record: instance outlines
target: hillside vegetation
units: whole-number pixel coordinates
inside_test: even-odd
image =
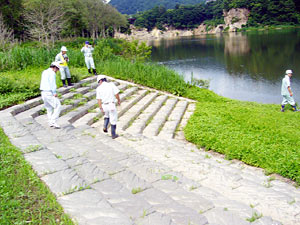
[[[120,12],[124,14],[129,14],[127,15],[133,14],[151,9],[157,6],[162,6],[166,8],[167,9],[172,9],[181,4],[190,5],[197,4],[203,2],[205,2],[205,0],[151,0],[153,1],[145,0],[111,0],[110,3],[113,6]]]
[[[250,27],[270,25],[294,25],[300,23],[300,15],[299,10],[300,0],[217,0],[206,3],[202,3],[194,5],[181,5],[173,9],[168,10],[162,6],[158,6],[150,10],[140,13],[134,15],[135,21],[134,25],[140,27],[144,27],[150,30],[156,27],[163,30],[165,26],[172,27],[179,29],[194,28],[203,23],[210,25],[224,24],[223,10],[229,10],[233,8],[247,8],[250,12],[249,19],[246,26]]]

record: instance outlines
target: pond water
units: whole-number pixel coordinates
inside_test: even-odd
[[[264,31],[258,32],[232,33],[216,35],[209,35],[185,38],[168,39],[164,39],[151,42],[152,47],[152,60],[173,69],[183,76],[187,82],[191,80],[191,77],[210,80],[210,84],[209,89],[220,95],[234,99],[264,103],[273,103],[280,104],[282,99],[281,94],[281,82],[287,69],[292,69],[294,72],[291,85],[295,100],[300,104],[300,29],[283,29],[285,30]]]

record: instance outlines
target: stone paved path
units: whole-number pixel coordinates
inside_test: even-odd
[[[78,224],[129,225],[188,225],[192,224],[203,225],[242,225],[246,224],[261,225],[300,225],[300,190],[289,184],[264,174],[262,170],[248,166],[240,162],[224,160],[221,156],[200,150],[184,140],[182,129],[195,108],[195,102],[130,83],[112,79],[122,91],[121,95],[122,105],[118,108],[119,114],[118,132],[121,136],[113,141],[109,135],[101,133],[103,120],[96,106],[95,91],[95,76],[79,82],[72,88],[60,89],[63,110],[59,122],[63,129],[53,129],[48,127],[42,104],[41,98],[36,98],[19,105],[0,111],[0,124],[14,145],[20,148],[26,159],[41,178],[49,187],[65,210]]]

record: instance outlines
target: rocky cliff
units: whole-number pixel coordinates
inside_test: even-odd
[[[243,25],[245,25],[247,24],[250,12],[248,9],[240,8],[236,8],[238,9],[232,9],[227,12],[228,11],[223,10],[224,19],[226,27],[229,27],[229,32],[234,32],[238,29],[241,29]]]
[[[197,28],[189,30],[182,30],[174,29],[169,27],[165,27],[165,31],[160,30],[156,28],[149,32],[145,28],[139,29],[131,25],[130,29],[132,34],[128,35],[120,33],[115,33],[115,38],[130,40],[135,39],[145,41],[164,38],[169,38],[189,36],[205,34],[212,34],[221,33],[225,31],[231,32],[235,32],[243,26],[247,24],[248,19],[250,11],[246,9],[237,8],[239,9],[232,9],[228,11],[223,10],[225,24],[220,24],[216,27],[212,27],[205,24],[200,24]]]

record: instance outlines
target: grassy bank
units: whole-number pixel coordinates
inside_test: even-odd
[[[226,159],[238,159],[250,165],[263,168],[269,173],[276,173],[293,180],[300,184],[300,126],[299,121],[300,117],[300,113],[295,113],[288,109],[285,113],[279,111],[279,105],[253,103],[227,99],[216,95],[207,90],[201,90],[197,88],[189,88],[186,94],[187,97],[197,100],[198,102],[195,113],[192,116],[185,129],[185,135],[188,140],[208,150],[213,150],[226,155]]]
[[[73,224],[69,217],[65,215],[62,208],[57,202],[55,197],[46,186],[32,170],[30,165],[25,160],[20,151],[9,142],[2,129],[0,129],[0,199],[0,224],[4,225],[17,224]]]

